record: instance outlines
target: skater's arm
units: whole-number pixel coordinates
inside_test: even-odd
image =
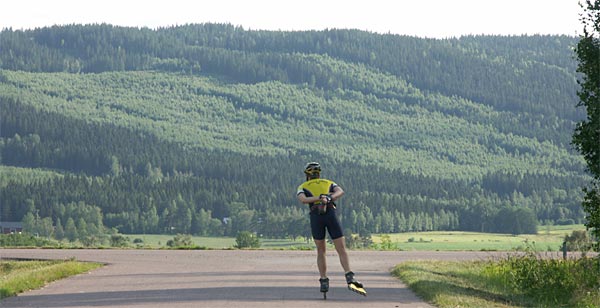
[[[333,189],[333,191],[330,195],[330,196],[333,202],[334,201],[338,199],[344,195],[344,193],[343,189],[339,186],[335,186]]]
[[[319,201],[321,199],[317,196],[318,197],[307,197],[306,194],[302,193],[299,193],[297,196],[298,200],[303,203],[305,204],[312,203]]]

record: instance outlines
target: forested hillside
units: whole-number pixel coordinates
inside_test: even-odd
[[[441,40],[377,34],[353,30],[294,32],[251,31],[229,25],[201,24],[151,30],[100,25],[73,25],[22,31],[4,29],[0,34],[0,171],[11,176],[0,176],[0,220],[46,219],[61,227],[67,223],[81,238],[107,226],[126,233],[189,233],[203,235],[232,235],[244,229],[275,237],[305,235],[308,230],[306,209],[295,200],[295,188],[303,181],[302,168],[307,161],[321,161],[325,176],[334,179],[348,192],[339,205],[345,227],[358,233],[440,230],[466,230],[519,233],[536,231],[536,223],[559,223],[582,222],[580,187],[587,181],[582,159],[571,150],[570,141],[575,121],[583,116],[577,108],[575,63],[571,52],[577,38],[562,36],[475,36]]]

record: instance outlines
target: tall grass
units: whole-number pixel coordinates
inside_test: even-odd
[[[530,252],[524,254],[508,256],[499,260],[458,262],[444,261],[415,261],[403,262],[394,268],[393,273],[408,285],[418,296],[440,308],[451,307],[575,307],[600,308],[600,266],[598,258],[574,258],[564,260]]]
[[[544,257],[538,254],[528,253],[521,256],[510,256],[505,259],[486,265],[483,274],[503,282],[504,286],[513,294],[526,296],[541,306],[548,307],[600,307],[600,259],[587,257],[564,259]]]
[[[0,299],[5,297],[12,296],[25,291],[39,288],[50,282],[67,277],[89,271],[103,265],[96,263],[80,262],[69,260],[71,261],[0,261]]]

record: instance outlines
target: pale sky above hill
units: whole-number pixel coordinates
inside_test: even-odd
[[[582,11],[577,0],[371,0],[364,1],[344,0],[304,0],[298,1],[272,0],[62,0],[5,0],[0,7],[0,28],[25,29],[56,25],[73,24],[106,23],[116,25],[154,28],[192,23],[203,23],[207,22],[228,23],[248,29],[259,30],[319,30],[335,28],[349,28],[381,33],[390,33],[426,37],[442,38],[473,34],[519,35],[524,34],[564,34],[574,36],[582,34],[582,26],[578,16]]]

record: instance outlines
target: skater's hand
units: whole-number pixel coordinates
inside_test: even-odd
[[[329,195],[322,194],[320,197],[321,203],[323,204],[327,204],[331,203],[332,199]]]

